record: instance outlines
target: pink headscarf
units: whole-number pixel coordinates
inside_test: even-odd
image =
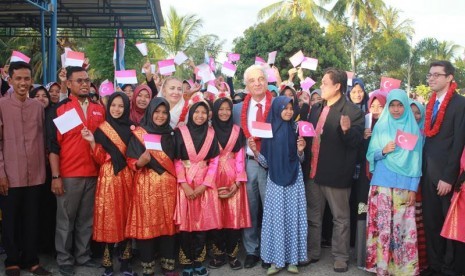
[[[137,86],[134,92],[133,96],[131,100],[130,113],[130,119],[135,125],[139,125],[140,121],[144,117],[145,109],[140,109],[142,108],[137,107],[136,100],[138,95],[142,90],[146,90],[149,94],[151,100],[152,96],[152,92],[149,86],[145,85],[141,85]]]

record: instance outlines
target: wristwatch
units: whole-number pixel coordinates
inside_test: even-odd
[[[56,175],[52,176],[52,179],[59,179],[60,177],[60,175]]]

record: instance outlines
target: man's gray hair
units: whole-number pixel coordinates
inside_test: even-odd
[[[262,71],[266,80],[267,80],[267,76],[266,67],[261,65],[257,65],[256,64],[249,66],[244,72],[244,82],[245,86],[247,84],[248,76],[251,71],[260,70]]]

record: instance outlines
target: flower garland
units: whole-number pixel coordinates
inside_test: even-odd
[[[457,85],[455,82],[453,82],[446,93],[445,97],[439,108],[437,115],[436,120],[433,127],[431,127],[432,123],[432,117],[434,104],[436,100],[437,96],[437,92],[434,92],[428,103],[426,107],[426,114],[424,132],[427,137],[432,137],[438,134],[443,122],[446,110],[451,99],[455,92]]]
[[[252,97],[250,93],[248,94],[247,94],[243,102],[242,110],[241,111],[241,126],[246,137],[247,138],[251,137],[251,135],[248,128],[247,119],[247,115],[250,102],[251,98]],[[272,95],[267,89],[266,94],[266,99],[264,117],[266,119],[270,110],[272,99]]]
[[[181,114],[179,119],[178,124],[184,122],[185,119],[189,109],[189,101],[185,101]]]

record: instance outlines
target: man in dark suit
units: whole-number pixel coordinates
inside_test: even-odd
[[[334,259],[334,272],[344,272],[348,271],[350,232],[350,215],[349,200],[353,173],[357,160],[357,152],[363,138],[364,122],[364,116],[361,110],[352,103],[348,101],[344,95],[347,85],[347,75],[345,71],[333,68],[327,68],[324,74],[321,87],[323,102],[313,105],[309,115],[309,120],[315,127],[317,134],[308,145],[307,152],[311,152],[310,173],[310,180],[306,187],[309,227],[309,254],[310,262],[315,262],[319,260],[321,253],[321,240],[322,222],[325,206],[327,201],[331,209],[334,225],[332,239],[332,252]]]
[[[431,272],[443,275],[458,275],[454,266],[465,261],[464,255],[459,259],[455,251],[461,246],[454,242],[441,237],[440,234],[450,203],[459,172],[461,154],[465,143],[465,98],[455,93],[456,85],[454,78],[455,69],[449,61],[438,61],[431,63],[427,79],[430,88],[434,92],[427,106],[425,129],[426,138],[424,147],[422,188],[423,202],[423,214],[425,229],[428,260]]]
[[[244,268],[252,268],[258,263],[260,254],[259,223],[258,219],[259,215],[260,201],[263,205],[265,196],[267,176],[267,171],[255,160],[253,152],[246,145],[246,153],[247,191],[252,228],[243,229],[243,243],[247,254],[244,264]],[[272,95],[267,89],[267,80],[265,71],[263,67],[258,65],[251,65],[244,73],[244,80],[246,87],[247,95],[243,102],[234,105],[233,110],[233,119],[235,124],[241,126],[247,139],[251,138],[250,132],[252,121],[260,121],[264,122],[271,107]],[[259,139],[255,138],[258,146],[260,142]],[[261,264],[266,268],[269,264]]]

